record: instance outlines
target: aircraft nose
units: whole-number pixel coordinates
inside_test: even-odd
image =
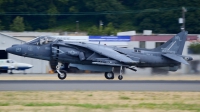
[[[13,53],[13,49],[14,48],[10,47],[6,49],[6,52],[11,53]]]
[[[28,63],[28,67],[31,68],[34,66],[29,64]]]
[[[17,55],[21,55],[22,53],[22,49],[20,45],[11,45],[13,46],[8,48],[7,47],[6,52]]]

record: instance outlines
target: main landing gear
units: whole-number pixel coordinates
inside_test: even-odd
[[[105,72],[105,78],[108,79],[114,79],[114,74],[111,70],[111,72]]]
[[[62,64],[63,65],[59,64],[56,66],[56,70],[58,74],[58,78],[62,80],[64,80],[67,76],[67,72],[65,70],[61,70],[64,65]]]
[[[105,78],[108,79],[114,79],[114,74],[111,70],[111,72],[105,72]],[[123,78],[122,74],[123,74],[122,66],[120,66],[120,75],[118,77],[119,80],[122,80]]]

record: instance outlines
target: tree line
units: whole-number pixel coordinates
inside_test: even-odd
[[[188,10],[185,14],[186,22],[185,26],[189,33],[200,33],[200,0],[166,0],[162,1],[158,0],[105,0],[48,0],[50,1],[42,0],[0,0],[0,30],[23,31],[74,31],[82,31],[87,32],[91,35],[115,35],[119,31],[123,31],[136,30],[137,32],[141,32],[144,30],[151,30],[155,33],[176,33],[180,31],[181,24],[178,23],[178,18],[182,17],[182,7],[184,7]]]

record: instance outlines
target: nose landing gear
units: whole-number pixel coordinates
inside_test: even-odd
[[[58,64],[56,67],[56,70],[58,74],[58,78],[62,80],[64,80],[67,76],[67,72],[65,70],[61,70],[64,65],[62,64],[63,65]]]

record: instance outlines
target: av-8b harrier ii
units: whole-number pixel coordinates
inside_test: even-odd
[[[81,70],[85,70],[105,72],[106,79],[114,79],[113,67],[120,67],[120,74],[118,77],[119,81],[123,79],[122,72],[122,68],[125,67],[135,71],[137,67],[163,67],[171,71],[177,71],[181,63],[186,64],[193,59],[187,56],[183,56],[182,53],[187,36],[187,31],[182,31],[162,45],[154,49],[145,49],[137,48],[131,49],[125,48],[121,48],[114,46],[107,46],[98,44],[94,44],[81,42],[69,42],[52,37],[48,36],[42,36],[24,44],[18,45],[12,45],[12,47],[6,49],[7,52],[17,55],[44,60],[52,61],[53,60],[62,63],[57,65],[56,70],[58,74],[58,79],[65,79],[67,75],[66,71],[61,69],[65,63],[69,63],[69,67],[75,67]]]

